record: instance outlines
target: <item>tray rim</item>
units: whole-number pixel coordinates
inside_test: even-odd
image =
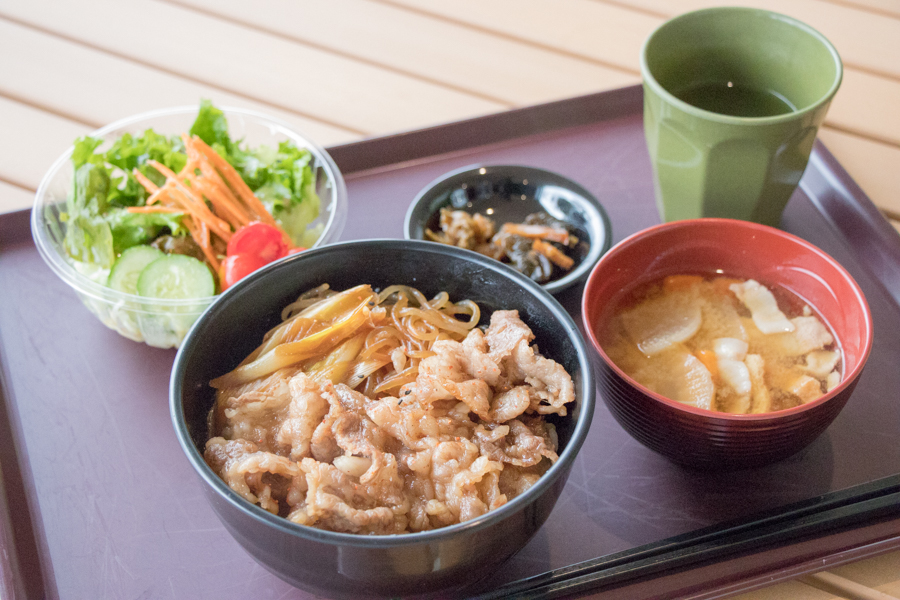
[[[710,563],[752,553],[762,543],[772,543],[765,551],[779,550],[807,540],[845,539],[847,533],[869,525],[881,533],[878,541],[883,552],[900,546],[900,535],[896,535],[900,518],[900,474],[843,489],[735,522],[719,524],[558,569],[503,586],[504,596],[552,597],[644,582],[661,572],[687,572]],[[635,114],[635,105],[643,106],[643,88],[639,84],[374,138],[326,147],[348,181],[384,170],[391,170],[477,148],[483,148]],[[821,141],[817,139],[800,187],[871,275],[900,307],[900,235]],[[0,432],[11,432],[10,442],[0,453],[3,474],[0,479],[0,550],[12,559],[0,564],[0,589],[12,598],[54,595],[51,566],[41,547],[41,523],[28,524],[35,552],[27,548],[25,560],[37,560],[44,589],[23,576],[15,538],[23,533],[12,524],[10,495],[21,502],[23,494],[29,516],[32,512],[34,484],[28,463],[21,460],[21,433],[16,408],[8,403],[7,367],[0,347]],[[0,246],[30,242],[29,220],[31,208],[0,214]],[[766,530],[746,536],[738,547],[729,548],[728,535],[770,525],[775,521],[804,537],[791,540],[784,536],[766,537]],[[808,527],[811,518],[828,513],[835,515],[835,527],[822,529],[818,535]],[[536,584],[550,586],[538,596],[526,591]],[[496,598],[491,591],[479,597]],[[859,520],[873,518],[871,524]]]

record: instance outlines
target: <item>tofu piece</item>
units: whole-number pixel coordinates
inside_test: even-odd
[[[716,338],[713,344],[714,352],[716,356],[718,373],[722,381],[733,391],[736,398],[720,397],[720,404],[729,412],[745,413],[750,410],[751,402],[750,396],[751,390],[751,382],[748,369],[744,362],[748,347],[748,343],[738,338]]]
[[[796,326],[793,335],[798,350],[803,350],[794,355],[804,354],[813,350],[821,349],[833,343],[834,339],[822,322],[816,316],[803,316],[792,319],[792,323]]]
[[[751,381],[749,371],[745,363],[741,360],[724,358],[719,358],[718,363],[719,375],[734,391],[737,395],[749,395],[751,391]]]
[[[749,347],[747,343],[741,339],[722,337],[724,338],[718,338],[713,341],[713,348],[717,357],[721,359],[728,359],[743,360],[747,353]]]
[[[734,414],[748,414],[751,409],[751,398],[750,394],[737,394],[729,387],[724,387],[719,389],[716,399],[715,409],[719,411]]]
[[[836,351],[822,350],[814,350],[807,354],[804,370],[811,375],[822,380],[826,379],[830,373],[834,370],[840,358],[840,354]]]
[[[800,356],[815,350],[820,350],[834,341],[831,335],[819,319],[814,316],[801,316],[791,320],[794,326],[794,330],[790,332],[767,334],[761,333],[758,328],[747,326],[751,348],[765,348],[765,355],[782,355],[792,357]]]
[[[751,383],[751,414],[760,414],[772,411],[772,403],[771,396],[765,381],[765,366],[764,359],[759,354],[748,354],[745,359],[745,363],[748,369]]]
[[[826,388],[828,392],[832,391],[841,381],[841,374],[836,370],[828,374],[826,378]]]
[[[732,284],[728,287],[738,298],[750,312],[754,323],[761,332],[768,334],[783,332],[790,332],[794,330],[794,325],[778,307],[777,302],[771,291],[757,281],[751,279],[739,284]]]
[[[808,375],[803,374],[796,378],[787,391],[799,397],[802,403],[808,403],[822,396],[821,385],[819,381]]]

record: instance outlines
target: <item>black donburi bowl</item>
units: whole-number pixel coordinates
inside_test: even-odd
[[[463,587],[492,573],[528,541],[549,516],[587,434],[593,412],[595,386],[587,348],[574,321],[553,297],[527,278],[493,260],[470,251],[422,241],[374,240],[335,244],[297,254],[261,269],[230,288],[201,315],[187,336],[176,357],[170,384],[171,417],[181,446],[198,476],[211,506],[233,537],[264,567],[295,586],[327,597],[385,597],[459,594]],[[395,283],[415,286],[429,297],[445,289],[454,300],[469,298],[480,304],[484,324],[494,309],[516,309],[534,332],[541,353],[564,365],[575,381],[576,401],[565,418],[554,418],[560,444],[559,459],[532,489],[492,512],[460,524],[428,532],[383,536],[368,536],[330,532],[297,525],[249,503],[228,487],[204,462],[202,452],[207,436],[207,415],[214,402],[214,391],[207,382],[233,368],[260,343],[263,334],[280,321],[280,311],[303,291],[326,282],[337,291],[366,282],[379,289]]]

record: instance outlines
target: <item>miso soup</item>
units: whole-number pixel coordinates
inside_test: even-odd
[[[838,385],[841,379],[841,355],[838,343],[821,318],[801,299],[784,288],[765,286],[754,280],[684,274],[670,276],[637,289],[615,308],[605,330],[602,347],[613,362],[627,374],[646,387],[672,400],[715,411],[745,414],[763,413],[786,409],[815,400]]]

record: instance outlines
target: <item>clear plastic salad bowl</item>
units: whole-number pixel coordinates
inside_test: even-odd
[[[74,171],[71,158],[74,147],[70,147],[51,167],[40,183],[31,217],[32,234],[40,254],[53,271],[67,284],[73,288],[86,307],[108,327],[133,340],[162,348],[178,347],[196,319],[217,296],[185,299],[152,299],[115,290],[106,286],[106,273],[97,269],[89,269],[69,256],[63,244],[66,232],[65,216],[67,195],[71,193]],[[261,146],[277,147],[279,142],[291,141],[299,148],[308,150],[312,155],[311,166],[316,177],[316,190],[321,201],[320,215],[311,226],[321,227],[321,234],[311,247],[317,247],[336,241],[343,230],[347,211],[347,194],[343,177],[332,159],[325,150],[297,132],[284,122],[249,110],[221,107],[228,122],[230,137],[248,149]],[[90,136],[104,139],[101,151],[124,133],[139,135],[149,128],[168,137],[189,131],[198,113],[198,105],[153,111],[122,119],[93,132]]]

